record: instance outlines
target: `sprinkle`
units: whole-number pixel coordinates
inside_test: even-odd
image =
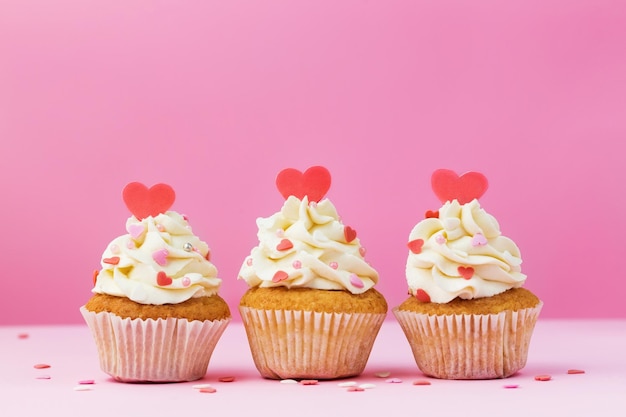
[[[126,245],[128,249],[134,249],[136,246],[134,241],[130,240],[128,240]]]
[[[338,263],[336,262],[330,262],[329,265],[331,268],[336,270],[338,267]]]
[[[208,261],[212,260],[211,259],[211,251],[209,250],[206,255],[205,258]],[[194,248],[194,251],[198,252],[199,253],[200,253],[198,249],[196,248]]]
[[[576,369],[569,369],[567,372],[567,374],[584,374],[585,372],[584,370]]]
[[[438,244],[442,245],[446,243],[447,240],[443,234],[439,234],[435,236],[435,240]]]
[[[352,387],[357,385],[357,382],[353,381],[348,381],[344,382],[338,383],[338,386],[341,387]]]
[[[347,389],[348,392],[359,392],[366,391],[363,388],[356,386],[352,386]]]
[[[285,379],[280,381],[281,384],[298,384],[298,381],[297,381],[293,379]]]
[[[142,235],[145,229],[144,228],[143,224],[130,224],[127,230],[133,239],[136,239]]]
[[[431,385],[431,382],[426,380],[417,380],[413,382],[413,385],[420,386],[426,386]]]
[[[381,371],[383,372],[379,372],[375,373],[375,376],[378,378],[385,378],[389,377],[391,373],[388,371]]]
[[[20,333],[16,336],[20,339],[25,339],[29,338],[29,334],[27,333]]]
[[[386,383],[402,383],[403,381],[401,379],[397,378],[390,378],[385,380]]]
[[[112,244],[110,247],[111,252],[115,254],[116,254],[120,253],[120,249],[118,245],[116,244]]]
[[[276,246],[276,250],[281,251],[285,251],[290,249],[293,248],[293,243],[288,239],[282,239],[278,245]]]
[[[183,244],[183,250],[187,252],[191,252],[194,248],[192,244],[189,242],[187,242]]]
[[[275,233],[277,237],[284,237],[284,231],[283,229],[279,229],[275,231],[277,232]]]
[[[191,279],[189,277],[185,276],[182,279],[182,283],[183,287],[186,287],[190,286],[191,282]]]
[[[47,380],[51,379],[52,378],[48,375],[41,375],[39,376],[38,376],[34,379]]]
[[[79,385],[74,387],[74,391],[90,391],[93,389],[90,386],[86,385]]]
[[[439,218],[439,214],[438,210],[435,211],[429,210],[425,212],[425,218]]]
[[[97,278],[99,274],[99,270],[95,269],[92,276],[93,284],[95,285],[97,281]]]
[[[165,229],[163,225],[159,224],[157,224],[156,227],[159,232],[163,232]]]
[[[212,385],[208,384],[196,384],[192,386],[192,389],[201,389],[212,388]]]
[[[474,273],[474,269],[470,265],[469,267],[459,266],[457,270],[460,276],[461,276],[465,279],[468,280],[472,277]]]
[[[424,244],[424,240],[422,239],[414,239],[416,240],[409,241],[407,245],[407,246],[412,253],[417,254],[421,253],[423,244]]]
[[[92,379],[88,379],[90,380],[81,380],[77,383],[80,385],[91,385],[95,384],[95,381]]]
[[[301,380],[300,383],[302,385],[318,385],[318,382],[320,381],[313,379],[309,380]]]
[[[357,232],[349,226],[345,226],[344,229],[344,236],[347,243],[349,243],[353,241],[357,236]]]
[[[542,375],[538,375],[533,378],[537,381],[549,381],[551,380],[551,376],[546,374]]]
[[[508,389],[515,389],[519,387],[519,385],[517,384],[506,384],[508,385],[504,385],[503,388]]]
[[[279,269],[274,275],[271,281],[277,283],[287,279],[289,277],[287,272],[280,270]]]
[[[350,281],[353,286],[357,288],[363,288],[364,286],[363,281],[355,274],[350,274]]]
[[[295,260],[292,264],[292,265],[295,269],[299,269],[303,266],[302,265],[301,261],[297,260]]]
[[[170,252],[166,249],[162,249],[155,251],[152,253],[152,257],[155,262],[159,265],[164,267],[167,263],[167,259],[166,259]]]
[[[253,262],[252,258],[247,258],[246,262],[247,266],[252,266]]]
[[[476,247],[480,246],[484,246],[488,243],[486,238],[485,237],[485,236],[480,233],[476,233],[473,237],[471,243],[472,246]]]
[[[366,253],[366,249],[364,247],[360,247],[359,250],[360,255],[363,257],[364,257]]]
[[[226,377],[221,377],[217,380],[220,382],[224,382],[226,383],[235,381],[236,378],[233,376],[224,376]]]
[[[431,301],[430,296],[425,291],[421,289],[417,289],[416,293],[416,297],[419,301],[424,302],[426,303]]]
[[[371,383],[364,383],[359,385],[359,388],[366,389],[372,389],[376,387],[376,385]]]
[[[214,388],[212,387],[209,387],[205,388],[199,389],[199,392],[202,393],[214,393],[218,391]]]
[[[104,263],[113,265],[117,265],[120,261],[120,257],[114,256],[116,257],[105,258],[101,261]]]
[[[43,369],[50,368],[51,366],[47,364],[39,363],[41,364],[35,364],[34,367],[36,369]]]

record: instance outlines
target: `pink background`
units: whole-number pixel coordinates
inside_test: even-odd
[[[82,323],[78,308],[89,298],[93,273],[108,242],[123,232],[128,214],[120,194],[128,181],[167,182],[178,191],[174,209],[188,215],[194,232],[209,243],[223,282],[221,293],[234,311],[247,286],[236,278],[241,262],[257,242],[255,218],[277,212],[283,200],[273,183],[279,169],[325,164],[334,176],[329,195],[345,222],[355,227],[368,251],[367,259],[381,274],[380,289],[393,307],[407,297],[404,273],[407,235],[426,210],[440,206],[430,189],[430,175],[436,168],[483,171],[491,187],[480,203],[499,220],[503,233],[516,241],[522,251],[528,287],[545,301],[542,318],[626,317],[623,271],[626,200],[624,158],[626,123],[626,6],[620,1],[366,1],[159,1],[5,0],[0,3],[0,181],[2,205],[0,324]]]

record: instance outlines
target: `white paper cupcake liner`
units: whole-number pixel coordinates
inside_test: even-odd
[[[531,337],[539,314],[543,304],[539,303],[536,307],[514,311],[506,311],[498,314],[484,315],[430,315],[401,310],[394,308],[393,312],[405,334],[410,345],[418,367],[424,374],[438,378],[453,379],[485,379],[504,378],[512,375],[525,366]]]
[[[239,306],[255,365],[263,377],[274,379],[332,379],[358,375],[363,372],[376,337],[387,314],[353,313],[322,313],[306,311],[276,310],[262,310]]]
[[[138,319],[122,318],[111,313],[104,312],[96,313],[89,311],[83,306],[80,310],[95,340],[102,370],[117,380],[125,382],[166,382],[189,381],[200,379],[206,374],[210,358],[218,341],[231,319],[204,321],[171,318],[165,319]]]

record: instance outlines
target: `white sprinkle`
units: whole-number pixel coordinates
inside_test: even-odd
[[[374,384],[369,383],[359,384],[359,388],[366,389],[372,389],[376,387],[376,385]]]
[[[391,378],[389,379],[388,379],[384,382],[391,383],[402,383],[402,380],[398,378]]]
[[[41,376],[37,376],[36,379],[48,380],[52,378],[48,375],[39,375]]]
[[[298,384],[298,381],[297,381],[293,379],[285,379],[280,381],[281,384]]]
[[[209,384],[197,384],[192,386],[193,389],[203,389],[209,388],[213,387]]]
[[[88,391],[92,390],[91,386],[89,385],[79,385],[74,387],[74,391]]]
[[[387,371],[383,371],[385,372],[377,372],[375,375],[376,377],[381,378],[385,378],[389,377],[391,373]]]
[[[339,388],[340,387],[352,387],[357,385],[357,382],[353,381],[346,381],[348,382],[344,382],[338,383]]]

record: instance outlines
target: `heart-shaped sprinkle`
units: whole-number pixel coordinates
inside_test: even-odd
[[[416,292],[416,297],[419,301],[424,302],[426,303],[431,301],[430,296],[423,290],[422,289],[418,289]]]
[[[278,245],[276,246],[276,250],[281,251],[285,251],[290,249],[293,248],[293,243],[288,239],[282,239]]]
[[[206,260],[209,261],[211,260],[211,251],[209,251],[211,250],[207,251],[207,253],[205,257]],[[194,248],[194,251],[197,251],[199,254],[199,250],[196,248]]]
[[[485,236],[480,233],[478,233],[473,236],[471,243],[472,246],[476,247],[480,246],[484,246],[488,243],[486,238],[485,237]]]
[[[423,245],[424,245],[424,240],[422,239],[416,239],[411,241],[407,243],[407,245],[411,252],[415,254],[417,254],[421,253]]]
[[[160,270],[157,274],[157,284],[160,286],[166,286],[171,285],[173,281],[171,277],[167,276],[165,272]]]
[[[166,259],[170,252],[166,249],[161,249],[152,253],[152,257],[157,264],[161,266],[165,266],[167,263],[167,259]]]
[[[128,209],[137,219],[141,220],[147,217],[151,216],[155,217],[159,214],[164,213],[172,206],[175,200],[175,193],[171,186],[164,184],[156,184],[149,188],[144,184],[137,182],[127,184],[123,191],[123,199]]]
[[[464,279],[468,280],[473,276],[474,272],[474,268],[470,267],[459,266],[457,269],[459,273],[459,275],[463,277]]]
[[[92,278],[93,280],[93,284],[95,285],[97,281],[97,278],[99,274],[99,270],[95,269],[93,272]]]
[[[364,283],[363,282],[357,275],[353,273],[354,274],[350,274],[350,282],[354,287],[358,288],[362,288],[364,287]]]
[[[107,258],[103,258],[102,262],[107,264],[116,265],[120,262],[120,257],[115,256],[113,257]]]
[[[136,240],[137,239],[144,233],[145,228],[143,224],[132,224],[128,226],[128,231],[131,237]]]
[[[286,199],[290,196],[294,196],[301,200],[306,196],[308,196],[309,201],[318,202],[323,198],[329,189],[331,184],[331,177],[329,172],[325,167],[319,166],[314,166],[309,168],[303,173],[293,168],[288,168],[281,171],[276,178],[276,185],[282,196]]]
[[[183,287],[189,287],[191,283],[191,279],[189,277],[185,276],[184,278],[183,276],[182,283]]]
[[[301,261],[297,260],[293,261],[292,265],[294,268],[295,269],[299,269],[303,266],[302,265]]]
[[[428,210],[425,214],[425,218],[439,218],[439,212],[437,209],[436,211]]]
[[[273,282],[277,283],[285,280],[289,277],[287,272],[280,270],[279,269],[274,275],[272,279]]]
[[[442,203],[456,199],[461,204],[465,204],[481,197],[486,191],[488,187],[488,182],[486,178],[483,174],[476,172],[468,172],[459,176],[454,171],[445,169],[439,169],[432,174],[431,181],[432,190]]]
[[[353,241],[357,236],[357,232],[349,226],[345,226],[344,229],[344,236],[347,243],[349,243]]]
[[[338,263],[333,261],[334,262],[330,262],[329,265],[331,268],[336,270],[338,267]]]

